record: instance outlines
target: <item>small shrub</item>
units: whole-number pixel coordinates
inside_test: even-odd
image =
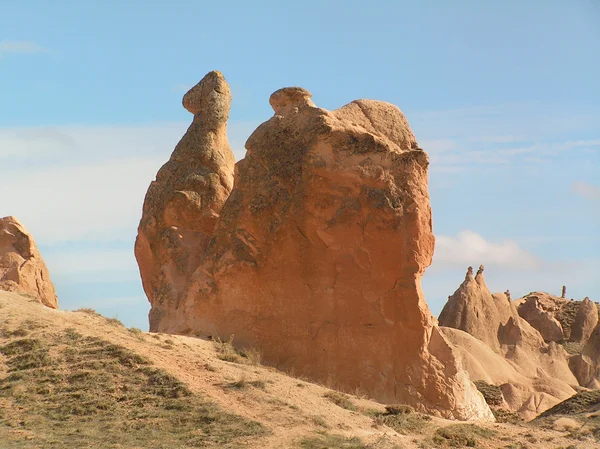
[[[325,428],[329,428],[329,426],[325,420],[322,416],[311,416],[309,419],[314,425]]]
[[[324,394],[324,396],[327,399],[338,406],[347,410],[356,411],[357,409],[356,405],[351,401],[349,396],[343,393],[336,391],[330,391]]]
[[[495,408],[497,409],[492,409],[492,412],[498,423],[520,424],[524,422],[523,418],[517,413],[513,412],[503,409],[499,409]]]
[[[497,432],[480,427],[473,424],[456,424],[437,429],[433,438],[433,441],[438,444],[442,445],[444,444],[451,447],[477,447],[479,438],[488,439],[494,436]]]
[[[247,381],[243,376],[238,381],[227,383],[224,387],[228,389],[244,390],[249,387],[253,387],[258,388],[264,390],[266,389],[266,383],[262,380],[251,381]]]
[[[77,312],[95,316],[102,316],[92,308],[81,308],[76,310],[73,312]]]
[[[482,394],[487,404],[491,406],[498,406],[503,404],[504,400],[501,388],[497,386],[489,384],[484,381],[475,381],[474,383],[477,388]]]
[[[365,449],[366,447],[360,439],[355,437],[349,438],[339,435],[335,435],[322,433],[318,436],[305,438],[300,441],[300,447],[304,449]]]
[[[112,318],[106,318],[106,320],[109,324],[121,327],[124,327],[123,323],[116,317]]]
[[[376,414],[375,419],[375,423],[378,425],[385,425],[393,429],[400,434],[406,435],[412,433],[420,433],[431,424],[431,417],[420,413],[416,413],[412,407],[405,405],[394,405],[386,407],[386,412]]]

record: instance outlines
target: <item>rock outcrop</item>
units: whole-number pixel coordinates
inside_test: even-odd
[[[511,318],[518,319],[518,313],[506,293],[492,295],[485,282],[484,275],[484,266],[480,267],[474,278],[472,266],[468,268],[464,281],[449,299],[439,316],[439,325],[462,330],[487,344],[491,348],[496,351],[500,351],[499,331]]]
[[[9,216],[0,219],[0,290],[15,292],[32,295],[39,299],[41,303],[51,308],[58,308],[58,300],[47,268],[38,250],[33,238],[16,218]]]
[[[276,115],[258,127],[246,142],[247,156],[236,164],[235,185],[222,209],[212,208],[218,218],[215,230],[203,231],[203,242],[212,235],[204,254],[204,243],[193,247],[194,255],[204,257],[189,282],[184,299],[170,302],[170,317],[153,321],[154,330],[232,339],[237,347],[258,347],[267,363],[312,379],[330,383],[347,392],[358,389],[385,403],[407,403],[418,409],[450,418],[494,420],[491,411],[456,359],[454,351],[435,323],[421,291],[420,278],[432,259],[434,241],[427,183],[428,156],[418,145],[403,113],[392,104],[360,99],[332,112],[316,107],[309,92],[301,88],[283,88],[269,98]],[[157,251],[147,249],[148,266],[140,270],[157,273],[173,263],[173,256],[149,257]],[[144,281],[155,310],[160,300],[154,284]],[[157,217],[166,207],[153,208],[147,197],[144,215]],[[206,212],[205,203],[195,203],[195,213]],[[155,217],[152,227],[165,230]],[[187,269],[180,277],[184,280],[191,271]],[[161,278],[155,273],[145,279]],[[204,169],[201,163],[191,171]],[[173,284],[165,275],[165,284]]]
[[[539,331],[546,342],[555,342],[565,340],[565,335],[561,323],[555,317],[556,312],[561,308],[557,302],[548,297],[548,295],[542,295],[530,294],[518,305],[518,314]]]
[[[594,329],[588,339],[581,353],[573,355],[569,361],[570,367],[580,384],[586,388],[600,389],[600,323]]]
[[[569,366],[570,356],[562,346],[553,340],[544,339],[539,330],[517,313],[517,307],[534,307],[540,313],[533,313],[528,308],[524,309],[525,315],[535,318],[534,323],[540,325],[540,316],[552,306],[544,299],[539,302],[541,295],[511,302],[507,293],[491,294],[483,277],[483,266],[474,278],[470,266],[465,280],[458,289],[449,299],[440,316],[440,329],[452,344],[472,380],[486,382],[500,387],[504,400],[503,406],[529,420],[534,418],[542,412],[574,394],[579,382]],[[591,307],[586,307],[578,321],[590,323]],[[552,314],[543,315],[546,324],[552,320],[562,326]],[[545,330],[549,326],[540,326]]]
[[[591,301],[587,297],[581,302],[576,316],[572,324],[569,339],[574,342],[587,342],[592,334],[598,323],[599,322],[598,309],[595,303]]]
[[[180,302],[193,273],[201,263],[217,223],[221,209],[233,186],[233,172],[235,160],[227,139],[227,124],[231,100],[230,89],[223,76],[218,72],[210,72],[183,97],[183,106],[194,115],[192,123],[172,154],[170,159],[160,170],[149,188],[144,201],[143,212],[135,245],[135,251],[145,292],[152,306],[149,314],[150,330],[154,331],[173,327],[182,318],[177,315]]]

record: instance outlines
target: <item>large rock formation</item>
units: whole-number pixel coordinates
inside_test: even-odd
[[[172,154],[170,159],[159,171],[155,180],[151,184],[145,198],[142,216],[135,245],[135,251],[145,292],[152,306],[149,316],[150,329],[154,331],[173,327],[181,318],[177,316],[178,307],[191,276],[201,263],[205,252],[218,220],[221,209],[233,186],[234,157],[228,142],[226,128],[230,109],[231,97],[228,84],[219,72],[210,72],[183,97],[183,106],[194,115],[192,123]]]
[[[0,219],[0,290],[3,290],[33,295],[38,298],[41,303],[52,308],[58,308],[58,300],[47,268],[37,248],[33,238],[16,218],[9,216]]]
[[[169,317],[153,321],[153,329],[169,332],[190,333],[224,339],[234,336],[235,346],[260,348],[265,361],[280,368],[351,391],[358,389],[383,402],[411,404],[421,410],[457,419],[494,419],[487,405],[456,360],[453,349],[437,327],[422,294],[419,280],[432,258],[434,242],[427,184],[428,157],[418,145],[402,112],[392,104],[360,99],[332,112],[316,107],[306,89],[286,88],[275,92],[269,100],[276,114],[256,130],[246,142],[247,156],[236,165],[235,187],[221,210],[214,234],[180,304],[171,301]],[[167,252],[162,260],[154,256],[142,273],[173,264]],[[157,307],[155,288],[145,281],[153,307]],[[204,246],[195,246],[193,250],[200,259]],[[201,214],[206,206],[199,204],[194,213]],[[148,205],[144,215],[157,215]]]

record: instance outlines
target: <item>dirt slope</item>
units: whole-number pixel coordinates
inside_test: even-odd
[[[573,432],[522,424],[465,424],[424,416],[401,407],[388,411],[380,404],[315,385],[260,365],[258,354],[238,354],[227,344],[180,336],[147,333],[123,327],[117,320],[105,318],[90,310],[71,312],[49,309],[30,299],[0,291],[0,448],[189,448],[193,447],[234,448],[390,448],[421,449],[450,447],[509,448],[594,448],[599,444],[589,434],[582,440],[574,439]]]

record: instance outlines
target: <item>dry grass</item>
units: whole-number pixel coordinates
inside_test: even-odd
[[[502,404],[504,400],[501,388],[497,386],[487,383],[483,381],[475,381],[474,383],[477,388],[482,394],[487,404],[491,406],[498,406]]]
[[[480,446],[480,440],[489,440],[497,434],[495,431],[472,424],[457,424],[437,429],[432,441],[440,447],[471,447],[475,448]]]
[[[405,405],[393,405],[386,407],[386,412],[382,413],[378,413],[374,416],[375,424],[379,426],[385,425],[393,429],[400,434],[405,435],[422,433],[428,428],[432,426],[431,422],[432,420],[430,416],[419,413],[416,413],[412,407]]]
[[[63,332],[54,334],[45,333],[43,340],[33,335],[22,338],[12,335],[3,339],[0,352],[6,359],[7,375],[0,380],[0,440],[10,442],[10,447],[47,447],[51,448],[100,447],[106,448],[129,447],[171,448],[176,447],[239,447],[235,442],[238,438],[264,434],[265,430],[260,424],[224,411],[212,403],[192,393],[187,386],[164,370],[154,367],[148,359],[126,348],[96,337],[84,337],[70,327]]]
[[[254,348],[244,349],[237,350],[233,345],[233,335],[226,341],[224,341],[219,338],[215,339],[214,342],[215,348],[219,359],[228,362],[255,366],[259,366],[261,361],[261,352]]]
[[[353,437],[345,437],[340,435],[336,435],[324,433],[320,433],[315,436],[302,439],[299,444],[299,447],[305,449],[363,449],[367,448],[359,438]]]
[[[324,394],[324,397],[336,405],[344,409],[352,411],[357,411],[357,407],[352,401],[348,395],[337,391],[329,391]]]

